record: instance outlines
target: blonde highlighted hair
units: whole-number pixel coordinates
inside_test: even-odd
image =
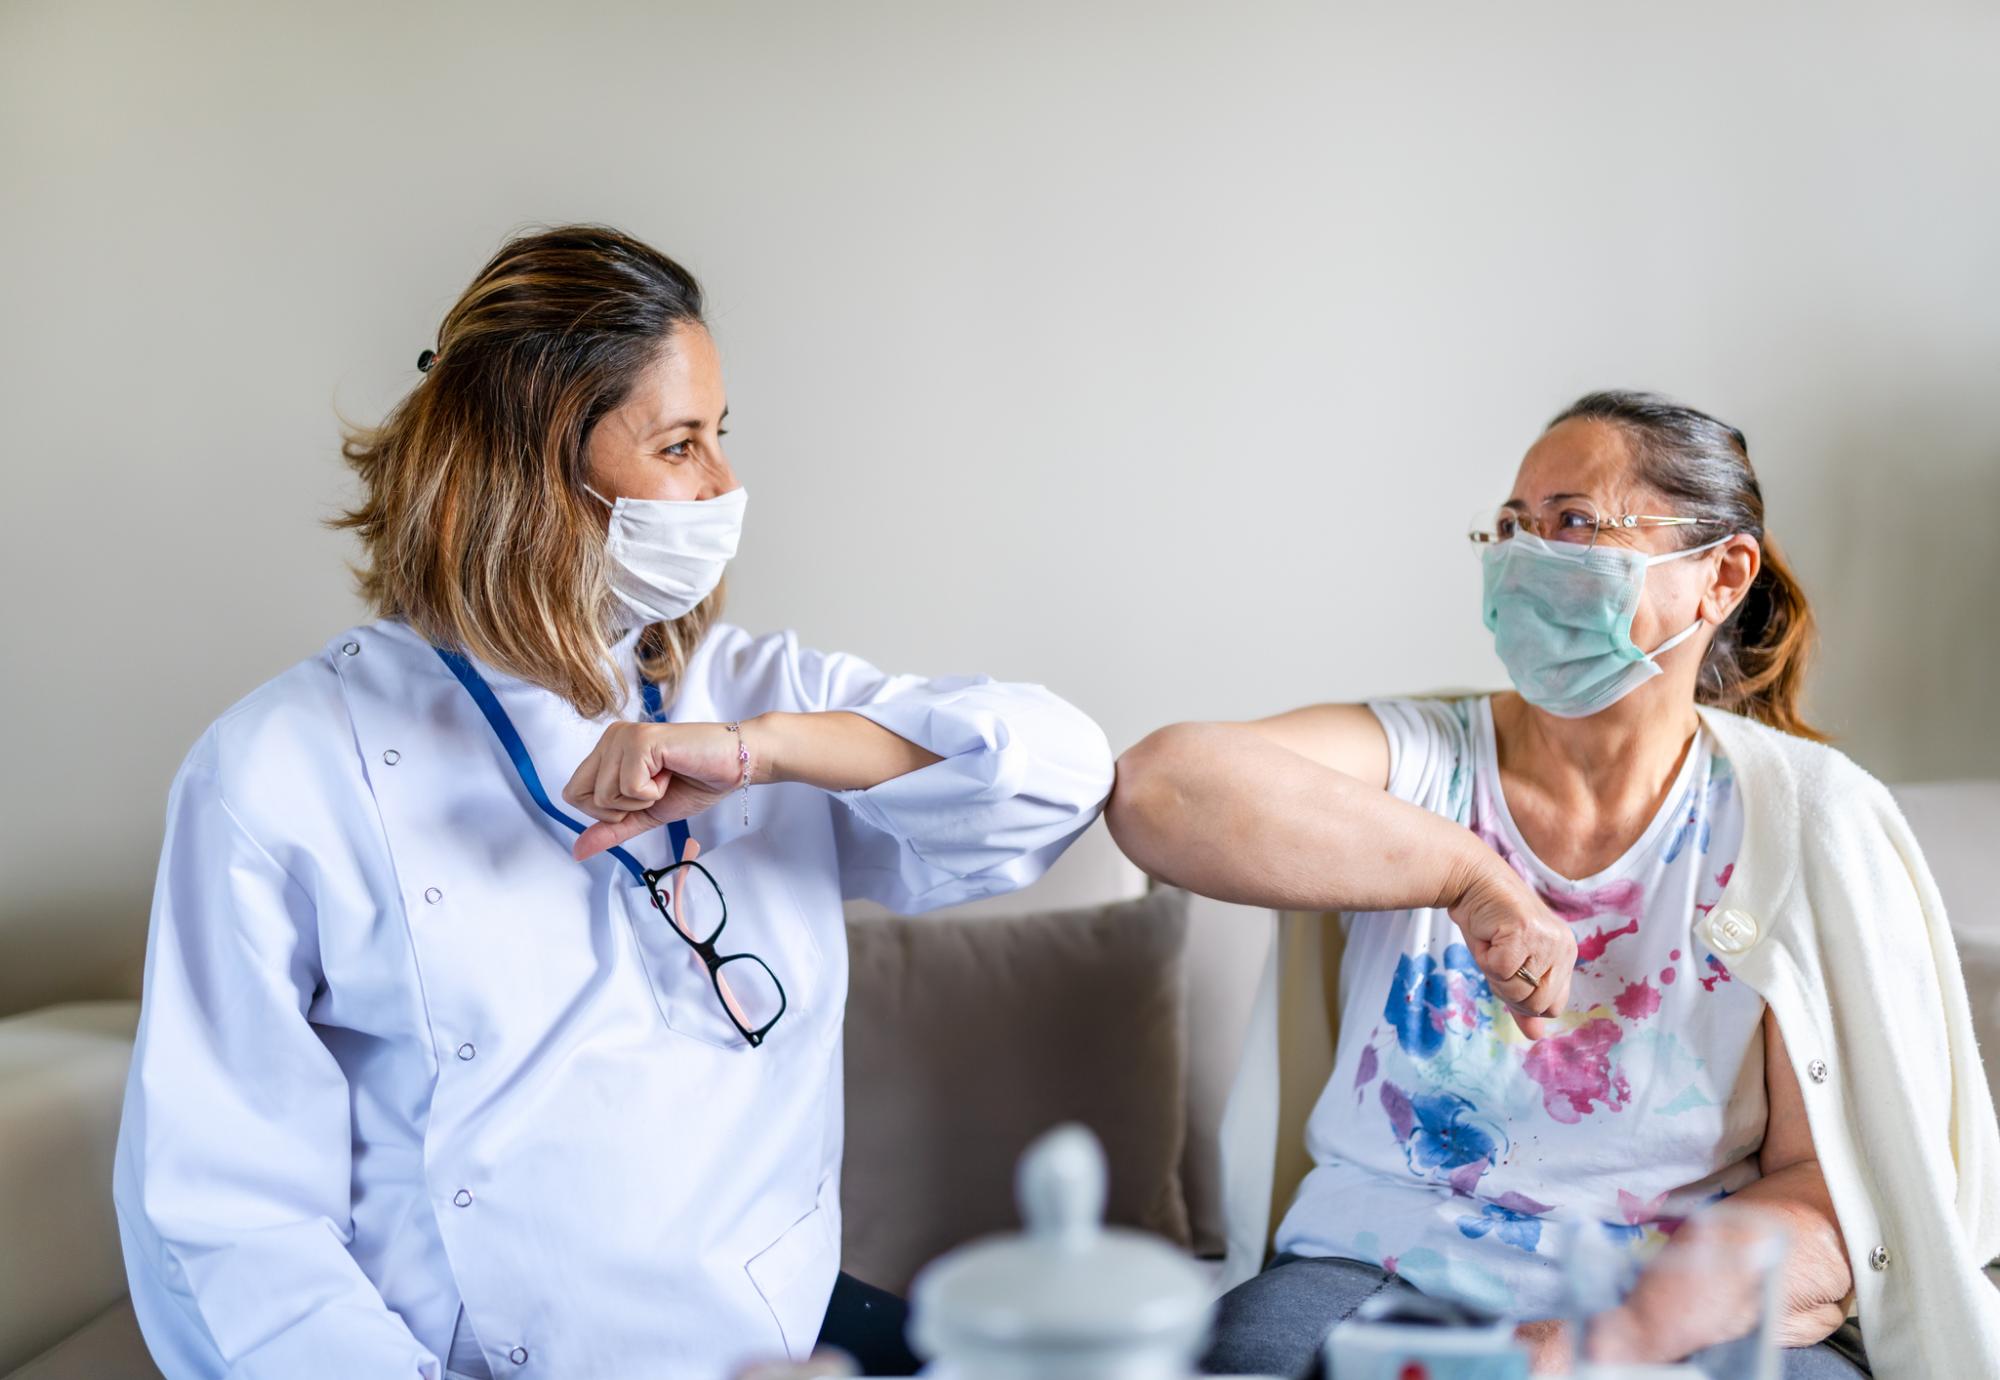
[[[676,330],[703,325],[701,289],[687,270],[649,246],[607,226],[571,225],[513,238],[481,269],[444,318],[422,378],[377,427],[343,425],[342,454],[363,483],[363,500],[330,524],[357,533],[365,559],[354,569],[361,594],[378,616],[400,618],[437,645],[462,652],[559,695],[587,719],[619,711],[626,696],[607,630],[612,609],[601,506],[586,494],[590,429],[626,400],[638,378],[671,346]],[[640,639],[640,672],[671,702],[688,660],[721,610],[720,587],[686,616],[647,627]]]

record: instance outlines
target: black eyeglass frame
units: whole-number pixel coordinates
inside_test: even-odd
[[[653,903],[671,929],[700,957],[709,975],[716,997],[726,1016],[752,1048],[759,1047],[788,1008],[788,998],[782,983],[766,961],[752,953],[719,954],[716,947],[728,920],[727,902],[721,887],[712,874],[697,861],[688,858],[661,868],[644,870],[643,877]],[[706,939],[696,940],[675,918],[659,883],[685,868],[699,872],[713,890],[723,913],[714,930]],[[780,1003],[778,1011],[764,1024],[755,1028],[748,1027],[738,1017],[722,990],[720,976],[724,965],[745,960],[754,962],[765,972],[778,992]]]

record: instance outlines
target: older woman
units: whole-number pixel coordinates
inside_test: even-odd
[[[150,932],[144,1001],[116,1165],[116,1197],[134,1300],[148,1344],[169,1379],[721,1375],[748,1357],[808,1353],[820,1339],[907,1374],[896,1302],[838,1274],[845,896],[916,911],[1030,882],[1094,818],[1111,782],[1110,750],[1093,722],[1037,686],[886,675],[860,660],[718,623],[722,567],[735,552],[746,496],[725,455],[723,380],[694,279],[655,249],[587,225],[534,234],[503,246],[447,315],[423,376],[382,427],[350,438],[345,451],[361,478],[362,588],[378,620],[349,630],[224,713],[195,744],[174,784]]]
[[[1567,1343],[1549,1320],[1563,1308],[1561,1242],[1582,1230],[1635,1255],[1656,1250],[1671,1227],[1724,1195],[1781,1220],[1794,1244],[1782,1280],[1787,1374],[1820,1377],[1868,1373],[1849,1313],[1857,1306],[1877,1376],[1986,1375],[2000,1349],[2000,1298],[1978,1271],[2000,1246],[2000,1148],[1950,935],[1920,854],[1885,791],[1804,725],[1797,706],[1811,624],[1806,597],[1765,532],[1763,501],[1740,431],[1650,394],[1588,396],[1560,415],[1526,454],[1507,501],[1474,534],[1484,565],[1483,619],[1516,688],[1503,695],[1311,707],[1245,725],[1182,725],[1157,732],[1123,757],[1108,820],[1127,853],[1156,876],[1244,904],[1345,913],[1337,1065],[1308,1125],[1313,1167],[1277,1231],[1275,1262],[1223,1300],[1212,1366],[1225,1371],[1300,1373],[1326,1332],[1377,1290],[1414,1288],[1527,1320],[1520,1331],[1544,1365]],[[1601,1358],[1675,1360],[1727,1339],[1741,1282],[1717,1277],[1708,1297],[1664,1299],[1648,1281],[1593,1330]]]

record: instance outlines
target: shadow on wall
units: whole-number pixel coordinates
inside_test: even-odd
[[[1993,720],[1994,687],[2000,684],[2000,638],[1993,633],[1994,604],[2000,597],[2000,454],[1989,418],[1964,416],[1964,401],[1978,393],[1960,392],[1922,414],[1882,418],[1846,430],[1820,460],[1822,517],[1814,571],[1804,577],[1820,620],[1821,650],[1809,704],[1842,749],[1890,781],[2000,777],[2000,729]]]

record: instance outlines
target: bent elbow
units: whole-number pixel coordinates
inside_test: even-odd
[[[1147,873],[1170,881],[1162,867],[1173,848],[1173,837],[1183,801],[1188,748],[1202,726],[1193,724],[1175,724],[1153,731],[1118,757],[1110,796],[1105,808],[1105,822],[1114,840],[1127,857]]]

